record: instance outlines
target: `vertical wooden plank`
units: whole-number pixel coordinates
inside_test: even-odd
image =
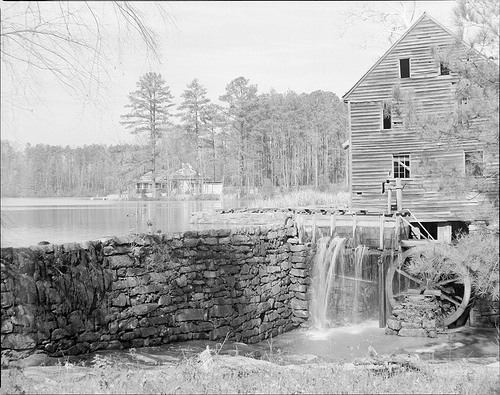
[[[380,233],[379,238],[379,249],[383,251],[384,247],[384,229],[385,219],[384,215],[380,215],[380,225],[379,229]]]
[[[396,256],[397,258],[397,251],[395,251],[391,249],[390,252],[390,256],[388,262],[387,259],[384,262],[384,271],[385,287],[393,286],[392,285],[387,283],[387,273],[389,269],[389,267],[396,264],[395,259]],[[387,298],[387,293],[386,291],[384,295],[385,301],[385,317],[386,319],[390,317],[392,313],[392,307],[389,302]]]
[[[399,179],[396,179],[396,197],[397,211],[402,211],[403,204],[403,200],[402,185],[401,179],[397,178]]]
[[[386,287],[385,282],[384,257],[382,251],[378,258],[378,271],[379,293],[379,327],[384,328],[386,324],[386,302],[385,295],[386,293],[385,289]]]
[[[392,210],[392,191],[389,186],[387,192],[388,199],[387,204],[387,214],[391,214]]]
[[[356,244],[355,239],[356,235],[357,217],[355,213],[353,213],[352,218],[352,232],[353,246],[357,245]]]
[[[349,207],[353,208],[353,192],[352,188],[353,184],[352,182],[353,178],[352,166],[353,160],[352,132],[351,105],[351,101],[347,101],[347,112],[349,139],[349,145],[347,162],[348,167],[347,180],[346,180],[349,193]]]
[[[315,211],[312,216],[312,240],[311,238],[312,243],[314,243],[316,242],[317,224],[317,214]]]
[[[438,224],[438,235],[437,239],[440,243],[444,243],[451,244],[452,240],[452,229],[451,225],[445,224],[446,225]]]

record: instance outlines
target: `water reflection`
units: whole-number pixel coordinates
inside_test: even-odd
[[[77,242],[132,232],[144,232],[148,230],[148,221],[151,225],[150,229],[154,231],[160,230],[164,233],[205,229],[211,226],[190,225],[189,220],[192,212],[208,211],[223,208],[239,207],[240,201],[161,201],[140,202],[122,201],[93,201],[81,198],[2,198],[1,247],[24,247],[34,245],[43,240],[56,244],[71,242]]]

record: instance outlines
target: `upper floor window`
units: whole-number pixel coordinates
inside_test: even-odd
[[[457,113],[460,122],[463,127],[467,127],[470,126],[471,115],[469,109],[469,98],[465,97],[458,100],[458,113]]]
[[[382,129],[392,129],[392,108],[391,104],[387,102],[383,102],[382,105],[382,113],[381,115],[382,123],[381,125]]]
[[[406,59],[401,59],[399,60],[400,72],[400,78],[410,78],[411,69],[410,66],[410,58],[404,58]]]
[[[450,73],[450,71],[448,67],[442,62],[440,62],[440,75],[449,75]]]
[[[410,178],[411,173],[410,170],[410,154],[401,154],[393,155],[393,178]]]
[[[464,151],[465,170],[465,174],[468,176],[479,177],[483,176],[484,162],[484,156],[483,151]]]

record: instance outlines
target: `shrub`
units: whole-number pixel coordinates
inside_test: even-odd
[[[405,268],[410,274],[423,280],[423,287],[432,288],[437,282],[456,277],[458,282],[463,282],[465,276],[469,276],[476,295],[481,296],[489,295],[495,301],[499,300],[499,239],[498,234],[483,232],[474,232],[469,234],[462,234],[458,236],[454,245],[432,244],[414,248],[414,252],[410,254],[411,260],[406,264]]]
[[[422,288],[434,289],[437,283],[441,281],[454,278],[458,276],[458,281],[460,281],[466,273],[463,266],[452,259],[454,247],[442,244],[431,244],[428,246],[416,247],[411,250],[410,259],[405,268],[408,273],[422,280]]]
[[[463,265],[469,268],[472,285],[477,295],[481,296],[486,295],[490,295],[494,301],[499,300],[499,239],[498,234],[485,232],[471,232],[473,233],[459,235],[457,239],[452,258],[455,264]]]

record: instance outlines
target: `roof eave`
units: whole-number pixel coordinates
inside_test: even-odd
[[[420,23],[423,18],[427,17],[446,32],[452,36],[463,42],[466,46],[468,43],[464,40],[458,37],[450,30],[437,21],[425,12],[418,18],[418,19],[384,54],[365,74],[361,77],[351,89],[342,96],[343,101],[348,101],[349,96],[364,80],[388,55],[416,26]]]

